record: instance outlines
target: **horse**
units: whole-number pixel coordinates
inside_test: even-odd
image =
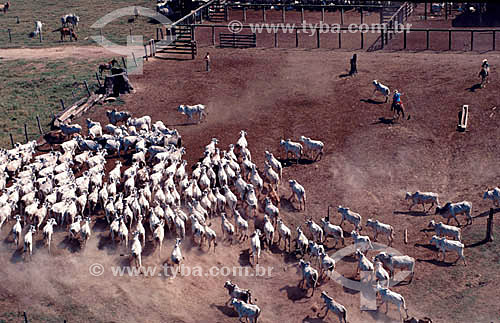
[[[404,106],[402,102],[395,102],[391,107],[391,111],[395,110],[394,111],[393,119],[399,119],[401,114],[402,114],[404,120],[405,117],[405,113],[404,110],[405,110]],[[397,118],[396,116],[397,114]],[[409,119],[409,116],[408,117]]]
[[[55,32],[59,31],[61,35],[61,41],[64,41],[65,37],[66,36],[70,36],[70,40],[72,41],[73,37],[77,42],[77,36],[73,29],[66,27],[61,27],[51,32]]]
[[[1,4],[0,5],[0,10],[2,10],[4,14],[6,14],[10,6],[10,1],[5,2],[7,3]]]
[[[481,69],[481,70],[479,73],[479,77],[481,77],[481,81],[480,86],[482,88],[486,86],[486,85],[484,84],[489,83],[488,77],[489,75],[489,68],[485,66],[484,65]]]
[[[68,14],[62,17],[61,18],[62,27],[69,27],[70,24],[74,29],[78,30],[78,23],[80,19],[79,17],[73,14]]]
[[[118,62],[115,58],[107,63],[99,65],[99,72],[102,77],[102,72],[105,70],[110,70],[115,66],[113,65],[118,64]]]

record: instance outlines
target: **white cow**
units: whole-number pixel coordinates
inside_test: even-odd
[[[314,158],[315,162],[321,155],[322,158],[323,153],[324,143],[318,140],[313,140],[310,138],[301,135],[300,139],[304,144],[306,148],[306,155],[308,155],[314,152],[317,154]],[[314,157],[312,156],[308,156],[312,158]]]
[[[206,108],[205,106],[201,104],[191,106],[187,105],[180,105],[177,110],[179,112],[187,116],[188,120],[194,122],[193,116],[198,115],[199,117],[198,122],[201,122],[204,115],[206,119],[207,114]]]
[[[435,214],[439,214],[445,218],[448,219],[447,224],[449,224],[450,218],[454,218],[458,225],[461,226],[456,216],[460,214],[465,214],[467,218],[467,224],[472,224],[472,204],[467,201],[461,201],[463,202],[453,203],[447,202],[443,207],[437,206]]]
[[[483,197],[483,199],[491,199],[493,202],[494,206],[500,206],[500,188],[496,187],[491,190],[487,190],[484,194]]]
[[[435,205],[439,205],[439,203],[438,194],[430,192],[420,192],[418,191],[414,193],[406,192],[405,196],[405,200],[411,200],[412,204],[409,207],[409,211],[414,205],[421,204],[422,204],[425,213],[425,204],[431,204],[431,205],[428,211]]]
[[[331,311],[336,314],[338,318],[340,323],[345,322],[343,323],[347,323],[346,317],[347,313],[346,308],[342,305],[338,303],[331,297],[329,297],[325,290],[321,294],[321,298],[322,298],[325,304],[322,309],[326,307],[326,311],[324,315],[323,316],[324,319],[328,313],[328,311]]]
[[[33,37],[38,35],[42,33],[42,27],[43,25],[41,21],[35,21],[35,29],[33,33]]]
[[[385,96],[385,102],[387,102],[390,94],[390,89],[386,86],[381,83],[377,80],[373,80],[373,84],[375,88],[373,92],[372,96],[375,95],[376,92],[380,92],[381,94]]]

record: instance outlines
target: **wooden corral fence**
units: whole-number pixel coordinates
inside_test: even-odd
[[[376,27],[362,28],[341,27],[337,29],[338,41],[338,49],[344,49],[342,41],[344,37],[353,37],[353,34],[360,34],[356,37],[360,37],[360,45],[359,49],[364,49],[366,44],[363,35],[368,32],[380,33],[378,40],[378,48],[373,49],[373,45],[367,50],[385,49],[386,40],[389,36],[389,34],[393,35],[397,34],[403,36],[403,46],[399,49],[404,50],[408,49],[407,42],[407,35],[411,33],[426,32],[426,50],[438,50],[431,48],[430,43],[431,33],[448,33],[448,49],[452,51],[453,33],[470,33],[470,45],[466,50],[474,51],[474,34],[487,33],[491,34],[491,46],[489,50],[496,51],[496,34],[500,29],[449,29],[427,28],[378,28]],[[231,25],[223,24],[212,25],[210,24],[195,24],[190,26],[194,29],[203,28],[211,30],[211,45],[216,47],[216,36],[219,30],[225,31],[230,30]],[[295,36],[295,48],[301,47],[300,35],[310,38],[307,34],[301,34],[302,26],[288,26],[287,29],[293,29]],[[315,48],[322,48],[321,36],[322,34],[320,28],[315,28],[316,44]],[[269,33],[273,33],[275,38],[274,47],[279,47],[279,41],[280,28],[273,31],[269,31]],[[251,26],[243,25],[242,30],[248,29],[251,33]],[[256,35],[256,47],[258,42],[258,35]],[[263,29],[263,33],[268,33],[268,31]]]
[[[198,22],[203,23],[203,19],[209,19],[209,7],[219,2],[215,0],[211,0],[173,23],[156,29],[156,38],[153,42],[153,46],[150,51],[150,57],[156,55],[157,52],[162,53],[173,54],[190,55],[191,59],[195,59],[197,52],[197,44],[195,40],[195,32],[194,25]],[[145,57],[148,57],[146,46],[145,48]]]
[[[431,33],[448,33],[448,50],[451,51],[453,47],[453,34],[462,33],[466,33],[470,34],[470,43],[468,48],[463,48],[466,50],[474,51],[474,35],[481,34],[491,34],[491,46],[489,50],[496,51],[496,36],[497,32],[500,32],[500,29],[450,29],[428,28],[412,28],[408,29],[404,29],[402,33],[403,37],[403,47],[400,49],[408,49],[407,41],[407,37],[408,33],[418,33],[416,32],[425,33],[425,39],[426,43],[425,48],[427,50],[433,50],[430,45]],[[384,43],[387,44],[388,34],[391,33],[393,34],[399,30],[396,29],[388,29],[388,32],[381,34],[381,41],[380,46],[382,50],[384,47]]]
[[[226,6],[232,11],[242,11],[242,21],[247,23],[247,11],[251,9],[256,10],[260,10],[262,13],[262,22],[268,22],[267,16],[267,12],[271,10],[277,10],[281,11],[281,22],[286,22],[286,12],[292,10],[301,12],[301,22],[305,21],[304,17],[306,10],[312,10],[321,11],[321,21],[325,21],[326,12],[339,10],[340,14],[340,24],[344,26],[344,18],[345,12],[349,9],[355,9],[359,11],[360,15],[360,24],[364,23],[364,18],[366,11],[379,11],[381,19],[383,19],[382,12],[383,5],[348,5],[332,4],[328,5],[298,4],[268,4],[240,3],[236,4],[226,3]]]
[[[369,48],[368,51],[372,51],[378,49],[383,49],[385,44],[387,46],[389,39],[394,38],[394,31],[390,32],[396,27],[405,23],[413,12],[414,8],[414,4],[410,2],[404,2],[402,5],[393,12],[392,13],[392,8],[384,7],[382,10],[380,22],[381,24],[385,24],[389,30],[386,33],[382,32],[381,34]],[[387,20],[386,11],[391,13]],[[378,44],[380,40],[380,45]]]
[[[219,36],[220,44],[218,45],[222,48],[251,48],[256,47],[256,33],[251,34],[227,33],[220,33]]]

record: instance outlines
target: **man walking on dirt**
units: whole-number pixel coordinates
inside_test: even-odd
[[[206,63],[206,72],[210,72],[210,57],[208,51],[204,59]]]
[[[352,76],[356,74],[357,74],[357,54],[354,54],[350,61],[350,68],[349,75]]]

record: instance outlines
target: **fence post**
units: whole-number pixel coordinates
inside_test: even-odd
[[[381,49],[385,48],[384,47],[384,33],[382,30],[381,35]]]
[[[196,43],[195,42],[191,42],[192,59],[193,61],[195,58]]]
[[[40,134],[43,134],[43,132],[40,121],[38,114],[36,117],[38,127]]]
[[[341,38],[342,33],[343,32],[339,31],[338,36],[339,49],[343,48],[342,47],[342,43]]]
[[[426,49],[429,50],[430,44],[429,46],[430,40],[429,41],[430,36],[429,38],[430,34],[430,32],[427,28],[426,33]]]
[[[361,37],[361,49],[364,49],[364,33],[360,31]]]
[[[60,99],[61,106],[63,111],[65,110],[64,102],[63,99]]]
[[[19,24],[20,23],[19,18],[19,16],[16,16],[16,24]]]
[[[445,20],[448,20],[448,2],[445,2]]]
[[[86,80],[84,80],[84,85],[85,85],[89,98],[91,95],[91,93],[89,89],[88,84]]]
[[[236,35],[233,31],[232,35],[233,47],[234,48],[236,48]]]
[[[493,228],[493,218],[494,212],[493,208],[490,208],[489,215],[487,221],[487,225],[486,236],[485,240],[488,242],[492,242],[494,240],[492,226]]]
[[[360,11],[360,24],[363,24],[364,22],[364,16],[363,9],[361,6]]]
[[[9,40],[9,42],[12,42],[11,31],[10,27],[8,30]]]
[[[145,60],[148,61],[147,46],[148,45],[144,45],[145,55]]]
[[[320,29],[318,28],[316,28],[317,40],[317,48],[320,48]]]
[[[13,137],[11,133],[9,133],[11,143],[12,147],[13,149],[14,147],[14,142]]]
[[[99,29],[100,35],[101,44],[103,42],[102,29]]]
[[[228,8],[226,4],[224,6],[224,18],[227,23],[228,20]]]
[[[406,51],[407,47],[407,31],[405,28],[403,33],[404,39],[404,48]]]
[[[424,9],[425,7],[424,12],[424,19],[427,20],[427,1],[425,1],[424,4]]]
[[[284,24],[285,20],[285,5],[283,5],[282,8],[282,21]]]
[[[27,144],[29,140],[29,139],[27,131],[27,124],[24,124],[24,130],[26,141]]]
[[[495,51],[496,49],[496,32],[497,31],[493,30],[492,39],[493,37],[492,50]]]
[[[304,23],[304,8],[302,5],[301,10],[301,23]]]
[[[299,45],[299,40],[298,33],[298,29],[295,29],[296,43],[296,49]]]
[[[96,78],[99,88],[101,88],[101,85],[99,76],[97,72],[95,73],[96,77]]]
[[[246,22],[247,20],[246,7],[243,7],[243,22]]]
[[[451,51],[452,47],[452,31],[450,30],[448,30],[448,47],[449,49],[447,50]]]
[[[134,61],[135,67],[138,67],[136,58],[134,53],[132,50],[132,56]]]
[[[265,6],[262,7],[263,11],[262,12],[263,22],[266,22],[266,15]]]
[[[473,51],[474,35],[474,31],[471,30],[471,46],[470,44],[471,48],[471,51]]]
[[[277,48],[278,46],[278,35],[277,30],[275,30],[274,35],[274,47]]]
[[[212,46],[215,46],[215,27],[213,26],[211,27],[212,31]]]
[[[341,7],[341,25],[344,25],[344,7]]]
[[[191,25],[191,39],[195,41],[196,40],[195,37],[195,29],[194,25]]]

